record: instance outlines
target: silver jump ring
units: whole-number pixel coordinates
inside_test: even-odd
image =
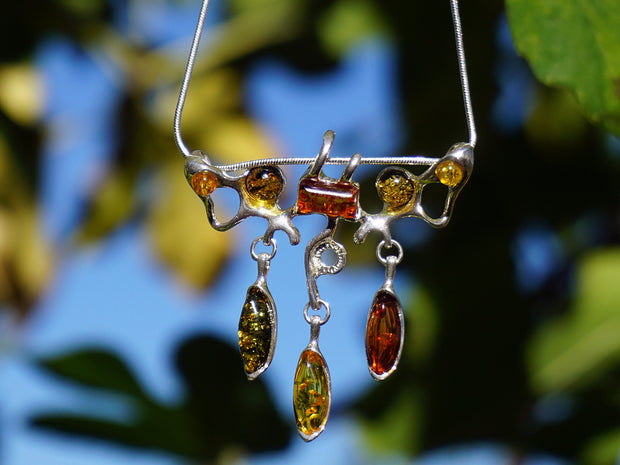
[[[382,249],[391,249],[395,247],[397,248],[398,252],[396,256],[396,263],[394,264],[399,264],[402,260],[404,254],[403,249],[399,242],[392,240],[392,247],[386,247],[386,241],[382,240],[378,245],[376,249],[376,254],[378,259],[381,264],[386,265],[388,257],[393,255],[388,255],[382,256]]]
[[[314,310],[318,311],[322,305],[325,307],[325,316],[319,320],[319,325],[323,325],[330,319],[331,311],[329,303],[320,298],[318,299],[319,307]],[[310,301],[305,306],[303,311],[304,317],[308,324],[312,324],[312,319],[308,312],[310,308]],[[319,315],[313,315],[314,317]]]
[[[263,236],[259,236],[253,241],[250,248],[251,256],[255,261],[259,261],[259,257],[255,249],[258,242],[263,241]],[[268,246],[272,246],[272,250],[269,255],[268,260],[273,259],[277,251],[277,244],[275,239],[271,238],[267,244],[264,245]]]

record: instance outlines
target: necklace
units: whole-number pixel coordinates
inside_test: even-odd
[[[184,143],[181,132],[182,114],[210,0],[203,0],[174,116],[174,138],[185,160],[185,175],[191,187],[204,203],[209,223],[217,231],[227,231],[248,217],[258,217],[267,220],[266,232],[251,242],[250,253],[258,268],[257,279],[248,289],[239,322],[239,346],[245,372],[249,380],[257,378],[267,369],[273,359],[277,337],[277,318],[276,305],[267,285],[267,273],[278,249],[273,233],[283,231],[293,246],[301,242],[301,234],[292,221],[298,215],[321,214],[327,218],[327,227],[306,244],[304,257],[308,302],[303,309],[303,315],[310,328],[310,341],[300,355],[293,382],[293,404],[298,432],[305,441],[311,441],[325,429],[331,405],[331,384],[329,368],[318,346],[320,327],[330,319],[331,305],[320,296],[317,284],[319,276],[338,274],[346,265],[346,248],[334,238],[337,228],[342,219],[359,224],[353,238],[355,243],[362,244],[371,232],[378,232],[382,237],[376,248],[377,259],[386,269],[384,283],[375,294],[368,313],[365,340],[369,373],[377,381],[383,380],[396,370],[403,349],[405,321],[402,306],[394,289],[395,268],[403,260],[403,248],[391,235],[391,223],[403,218],[418,217],[437,228],[446,226],[450,220],[455,200],[473,171],[473,151],[477,140],[470,94],[458,4],[458,0],[450,0],[460,77],[469,141],[455,144],[441,158],[418,156],[383,157],[366,158],[357,153],[348,158],[329,158],[336,133],[329,130],[325,133],[317,158],[270,158],[216,166],[206,154],[198,150],[191,152]],[[375,187],[384,207],[377,213],[367,213],[359,204],[360,186],[351,179],[359,164],[384,166],[377,176]],[[298,182],[296,203],[288,208],[282,209],[278,202],[286,181],[280,165],[310,165]],[[218,188],[231,188],[239,195],[239,209],[228,221],[220,221],[216,216],[211,195]],[[432,184],[442,184],[448,189],[442,213],[438,216],[428,215],[422,202],[424,188]],[[321,169],[328,164],[345,166],[339,180],[326,176]],[[403,166],[426,166],[421,175],[414,175]],[[256,249],[259,241],[272,251],[258,253]],[[325,260],[330,253],[336,259],[331,265]]]

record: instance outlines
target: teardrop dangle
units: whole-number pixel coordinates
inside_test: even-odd
[[[392,240],[392,245],[398,249],[398,255],[381,256],[381,252],[385,245],[385,241],[381,241],[377,248],[377,256],[379,260],[386,268],[386,276],[384,284],[375,295],[368,314],[365,342],[367,359],[369,371],[375,380],[383,380],[396,370],[401,356],[404,340],[404,315],[402,306],[393,288],[393,283],[396,267],[402,259],[403,253],[402,248],[398,242]]]
[[[326,322],[330,313],[329,305],[321,299],[320,303],[326,307],[326,315],[323,319],[317,315],[308,316],[309,303],[304,310],[304,315],[311,326],[311,335],[309,344],[301,353],[297,366],[294,379],[294,386],[293,405],[298,432],[302,439],[307,442],[316,438],[325,428],[329,416],[331,404],[331,379],[327,364],[318,346],[318,341],[320,326]]]
[[[239,346],[246,376],[251,380],[255,379],[267,369],[273,358],[277,336],[277,313],[274,301],[267,286],[266,279],[271,260],[275,255],[277,248],[275,239],[271,238],[267,244],[272,246],[272,254],[264,253],[256,254],[255,249],[258,242],[264,238],[258,237],[251,245],[251,255],[258,265],[258,278],[248,289],[238,325]]]

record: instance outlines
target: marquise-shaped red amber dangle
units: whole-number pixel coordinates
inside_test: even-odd
[[[369,312],[366,333],[366,350],[368,365],[371,375],[378,380],[386,379],[397,367],[402,350],[404,335],[404,319],[402,307],[396,295],[386,289],[380,289],[374,298]]]
[[[311,344],[301,354],[297,367],[294,380],[294,408],[296,423],[300,436],[306,441],[314,440],[324,429],[328,419],[331,402],[331,384],[329,372],[327,365],[317,346]]]

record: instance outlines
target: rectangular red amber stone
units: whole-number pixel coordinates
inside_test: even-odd
[[[346,219],[355,219],[358,209],[359,187],[349,182],[323,180],[315,177],[305,178],[300,180],[298,189],[297,208],[299,214],[311,214],[313,213],[324,214],[330,217],[342,217]]]

